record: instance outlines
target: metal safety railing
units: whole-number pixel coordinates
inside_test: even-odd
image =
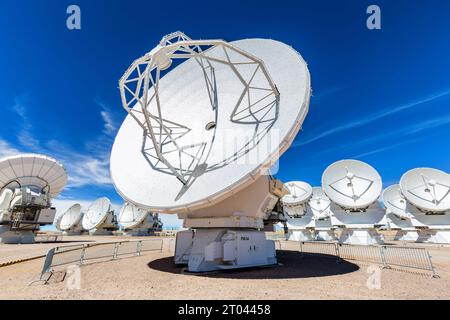
[[[57,267],[71,265],[75,264],[80,265],[84,265],[90,262],[104,262],[118,259],[122,257],[126,257],[139,256],[143,253],[147,252],[156,251],[162,252],[164,243],[163,239],[150,239],[152,240],[130,241],[103,243],[87,244],[79,245],[56,247],[49,250],[46,256],[39,280],[43,280],[45,275],[47,274],[51,275]]]
[[[407,247],[380,245],[361,245],[341,244],[333,242],[308,242],[304,241],[300,243],[300,253],[320,254],[335,257],[337,261],[346,260],[352,260],[378,264],[385,268],[390,268],[397,267],[422,271],[426,271],[431,273],[432,277],[439,277],[432,262],[431,256],[425,248]]]

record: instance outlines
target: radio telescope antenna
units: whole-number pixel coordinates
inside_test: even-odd
[[[195,237],[205,237],[207,232],[222,232],[227,228],[235,228],[238,219],[232,217],[238,216],[242,228],[261,229],[263,218],[272,214],[273,207],[284,194],[283,186],[266,175],[269,169],[288,148],[298,132],[308,111],[310,94],[310,77],[306,64],[300,55],[290,47],[278,41],[262,39],[247,39],[230,42],[222,40],[193,40],[179,31],[165,37],[154,49],[134,62],[119,81],[122,103],[128,114],[117,135],[111,153],[111,175],[117,191],[128,202],[152,212],[178,213],[185,221],[185,226],[195,228],[214,228],[197,232]],[[209,256],[223,251],[217,247],[217,251],[204,251],[208,256],[201,265],[195,265],[194,260],[190,260],[189,271],[215,270],[231,266],[223,257]],[[186,239],[179,233],[178,243],[192,241],[192,234],[186,234]],[[274,258],[260,258],[258,264],[274,263]],[[231,267],[241,267],[242,263],[236,260]],[[249,204],[249,197],[253,197],[255,203]],[[269,206],[261,208],[261,202]]]
[[[305,182],[296,181],[290,182],[285,184],[285,186],[288,190],[290,192],[281,199],[282,203],[286,205],[299,205],[304,203],[309,200],[312,194],[312,187]]]
[[[299,181],[294,181],[283,184],[290,194],[285,195],[281,200],[284,216],[286,220],[286,225],[288,229],[288,239],[292,241],[309,241],[313,240],[310,228],[311,228],[312,218],[313,218],[312,213],[308,211],[307,204],[312,195],[312,188],[308,183]]]
[[[309,201],[309,205],[313,213],[315,218],[318,220],[326,219],[330,217],[331,215],[331,201],[326,195],[323,191],[321,187],[314,187],[313,190],[311,199]]]
[[[366,163],[356,160],[343,160],[335,163],[328,167],[323,174],[322,181],[323,189],[326,194],[332,201],[346,209],[355,210],[366,208],[378,200],[382,190],[382,186],[381,177],[375,169]]]
[[[331,201],[326,195],[323,191],[321,187],[314,187],[312,191],[312,196],[308,203],[309,207],[313,214],[314,236],[315,241],[332,241],[336,239],[336,236],[334,232],[334,228],[331,222],[331,218],[332,214],[331,209]]]
[[[75,204],[70,207],[67,211],[60,216],[57,222],[56,226],[58,230],[62,231],[66,234],[71,235],[80,234],[82,230],[81,222],[83,215],[81,209],[81,204]]]
[[[119,224],[120,224],[126,229],[131,229],[137,226],[142,223],[147,216],[148,215],[148,211],[138,208],[135,206],[131,204],[125,203],[122,208],[119,217]]]
[[[415,206],[425,212],[432,212],[436,213],[443,212],[450,210],[450,175],[440,170],[429,168],[417,168],[405,173],[401,179],[400,183],[404,196]]]
[[[111,204],[109,199],[105,197],[98,199],[91,204],[86,211],[83,217],[82,222],[82,226],[84,230],[88,231],[92,235],[107,235],[112,234],[112,230],[117,230],[117,224],[114,215],[114,213],[111,209]]]
[[[383,202],[387,209],[392,213],[401,219],[411,219],[412,215],[407,211],[407,200],[403,195],[401,191],[400,185],[392,185],[386,189],[383,193]]]
[[[431,168],[418,168],[409,171],[402,176],[400,183],[402,193],[408,201],[407,208],[415,219],[421,223],[427,226],[430,232],[430,237],[429,242],[440,243],[450,243],[450,175],[442,171]]]
[[[421,238],[420,231],[417,227],[423,228],[427,226],[419,223],[408,210],[408,202],[401,192],[400,185],[396,184],[385,189],[382,196],[384,205],[386,208],[386,217],[390,230],[398,230],[394,238],[397,241],[408,241],[419,242]]]
[[[119,217],[119,223],[122,227],[124,231],[124,234],[134,236],[145,236],[150,235],[155,233],[153,232],[162,230],[162,224],[159,218],[157,213],[152,214],[152,213],[144,209],[139,208],[129,203],[125,203],[122,208]]]
[[[340,243],[360,244],[371,245],[369,244],[383,243],[375,228],[379,225],[384,225],[385,214],[385,210],[379,206],[378,202],[382,189],[382,181],[380,176],[376,170],[368,164],[357,160],[343,160],[334,163],[327,168],[323,174],[322,179],[322,189],[332,202],[331,207],[333,214],[334,224],[340,227],[345,227],[339,239]]]
[[[34,242],[34,230],[39,230],[39,226],[52,224],[55,216],[56,210],[51,207],[51,200],[58,195],[63,189],[67,181],[67,175],[63,165],[53,158],[44,155],[32,154],[23,154],[15,156],[0,159],[0,200],[3,200],[0,204],[0,242],[7,243],[30,243]]]

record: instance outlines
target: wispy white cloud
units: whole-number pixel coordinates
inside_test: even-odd
[[[34,137],[33,130],[33,126],[27,114],[27,109],[29,105],[29,94],[26,94],[15,97],[14,104],[11,109],[17,114],[20,119],[20,123],[18,124],[19,130],[17,134],[17,138],[20,144],[24,147],[37,152],[40,148],[40,144],[39,140]]]
[[[423,105],[448,96],[450,95],[450,90],[446,90],[427,97],[419,99],[410,103],[405,104],[396,106],[373,113],[364,117],[333,128],[325,131],[309,139],[305,139],[294,144],[293,147],[297,147],[304,146],[328,136],[330,136],[343,131],[366,125],[372,122],[376,121],[393,114],[409,109]]]
[[[101,108],[100,115],[103,121],[103,128],[102,133],[94,137],[83,146],[84,151],[76,151],[72,148],[56,140],[42,141],[36,138],[33,134],[33,126],[27,114],[30,103],[29,95],[24,95],[16,97],[12,109],[20,119],[19,124],[20,130],[17,134],[17,139],[20,145],[25,152],[30,151],[49,155],[57,159],[63,163],[68,173],[68,188],[72,188],[90,185],[91,186],[99,186],[112,184],[109,171],[109,163],[110,151],[113,140],[113,136],[117,129],[116,121],[106,105],[98,100],[95,101]],[[5,141],[0,140],[0,155],[10,155],[20,153],[18,149],[12,147]]]
[[[21,152],[20,151],[14,147],[12,146],[6,141],[2,139],[0,139],[0,158],[8,157],[11,156],[16,155]]]
[[[118,124],[113,114],[110,110],[111,110],[104,102],[97,98],[96,100],[96,104],[101,107],[102,110],[101,110],[100,114],[102,118],[104,125],[103,123],[104,130],[103,128],[103,133],[109,136],[111,136],[115,134],[118,128]]]
[[[311,157],[318,157],[326,154],[344,150],[345,149],[352,149],[361,146],[368,145],[382,141],[389,141],[389,139],[393,138],[397,139],[401,137],[405,137],[421,132],[434,129],[443,126],[450,124],[450,115],[445,115],[447,116],[443,116],[419,122],[413,124],[399,129],[393,130],[385,130],[380,134],[371,136],[367,138],[359,140],[353,141],[349,141],[349,143],[343,143],[338,146],[326,149],[321,152],[314,153]]]
[[[412,139],[404,141],[384,147],[373,150],[350,157],[353,159],[358,159],[363,158],[367,156],[376,154],[384,152],[389,150],[394,149],[400,146],[410,144],[417,141],[425,139],[423,138],[419,138],[417,139]]]
[[[53,140],[48,142],[46,151],[51,155],[61,161],[64,165],[68,173],[68,188],[74,188],[88,185],[95,186],[108,185],[112,182],[110,177],[109,168],[109,158],[108,154],[104,155],[99,152],[85,154],[73,150],[55,140]]]

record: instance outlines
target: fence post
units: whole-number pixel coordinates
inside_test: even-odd
[[[432,262],[431,256],[429,252],[427,251],[429,250],[423,249],[427,252],[426,253],[428,260],[430,268],[432,272],[432,278],[440,278],[440,277],[437,273]]]
[[[80,256],[80,265],[83,265],[84,261],[85,254],[85,250],[87,245],[83,245],[82,250]]]
[[[390,268],[388,264],[387,266],[385,255],[385,252],[386,246],[380,246],[380,255],[382,260],[383,268],[384,269],[388,269]]]
[[[340,263],[342,260],[340,256],[339,245],[339,243],[334,243],[335,247],[336,261],[336,263]]]
[[[46,273],[52,272],[51,271],[51,267],[53,262],[53,258],[54,254],[57,249],[58,248],[52,248],[54,249],[50,249],[47,254],[45,259],[43,268],[39,279],[42,280],[43,275]]]
[[[138,241],[137,243],[137,247],[136,250],[137,256],[140,256],[141,254],[142,245],[142,241]]]
[[[116,260],[117,258],[118,249],[120,244],[120,242],[119,242],[115,244],[113,256],[113,260]]]

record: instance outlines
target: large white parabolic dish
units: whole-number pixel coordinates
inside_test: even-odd
[[[407,201],[403,195],[401,191],[400,185],[396,184],[385,189],[382,196],[385,207],[398,217],[402,219],[411,219],[411,214],[407,210]]]
[[[333,163],[325,170],[322,177],[322,187],[325,193],[333,202],[346,209],[363,209],[368,207],[377,201],[382,191],[382,181],[380,176],[376,170],[366,163],[356,160],[344,160]]]
[[[139,208],[129,203],[125,203],[120,211],[119,222],[125,229],[131,229],[141,224],[148,215],[148,211]]]
[[[259,175],[264,174],[289,147],[299,130],[308,111],[310,94],[310,77],[305,60],[291,47],[278,41],[263,39],[246,39],[227,43],[232,48],[237,48],[262,61],[279,94],[279,103],[272,94],[262,70],[249,60],[223,45],[221,39],[214,42],[220,44],[207,50],[207,55],[213,59],[230,62],[238,71],[251,90],[245,93],[245,86],[228,64],[209,60],[214,70],[212,79],[211,67],[207,66],[202,70],[198,60],[191,58],[178,65],[160,79],[158,89],[164,121],[163,125],[171,131],[181,149],[182,153],[175,152],[170,160],[175,164],[180,154],[184,157],[177,169],[179,173],[184,174],[183,168],[191,173],[185,186],[177,176],[169,171],[149,153],[150,146],[143,137],[143,129],[133,117],[142,120],[143,116],[138,113],[141,104],[136,104],[123,123],[115,140],[111,155],[111,175],[118,193],[129,202],[155,212],[177,213],[191,211],[216,204],[254,182]],[[164,60],[165,56],[161,55],[156,61],[165,68],[171,63]],[[215,87],[217,96],[207,94]],[[153,95],[153,90],[149,90],[148,97]],[[155,108],[151,101],[149,108]],[[205,80],[206,72],[210,77]],[[207,60],[201,60],[205,66]],[[161,124],[155,131],[161,130]]]
[[[402,193],[409,202],[418,208],[426,212],[434,212],[438,213],[450,210],[450,175],[442,171],[431,168],[418,168],[409,171],[402,176],[400,183]]]
[[[284,196],[281,200],[283,205],[292,206],[300,205],[304,203],[309,200],[311,196],[313,191],[312,186],[305,182],[296,181],[292,181],[294,182],[289,182],[284,185],[289,191],[289,194]]]
[[[23,154],[15,156],[7,157],[0,160],[0,190],[11,185],[15,188],[23,186],[36,187],[47,193],[52,198],[56,197],[63,189],[67,182],[67,174],[62,164],[53,158],[44,155],[32,154]]]
[[[312,196],[308,203],[315,218],[319,220],[329,218],[331,215],[331,200],[328,198],[324,192],[321,187],[314,187],[312,190]]]
[[[58,228],[62,231],[66,231],[69,230],[75,226],[79,223],[82,217],[81,206],[80,204],[76,204],[72,206],[59,218]]]
[[[91,204],[85,213],[82,220],[82,226],[84,230],[91,230],[95,229],[101,225],[105,220],[107,216],[111,209],[111,204],[109,199],[105,197],[98,199]]]

